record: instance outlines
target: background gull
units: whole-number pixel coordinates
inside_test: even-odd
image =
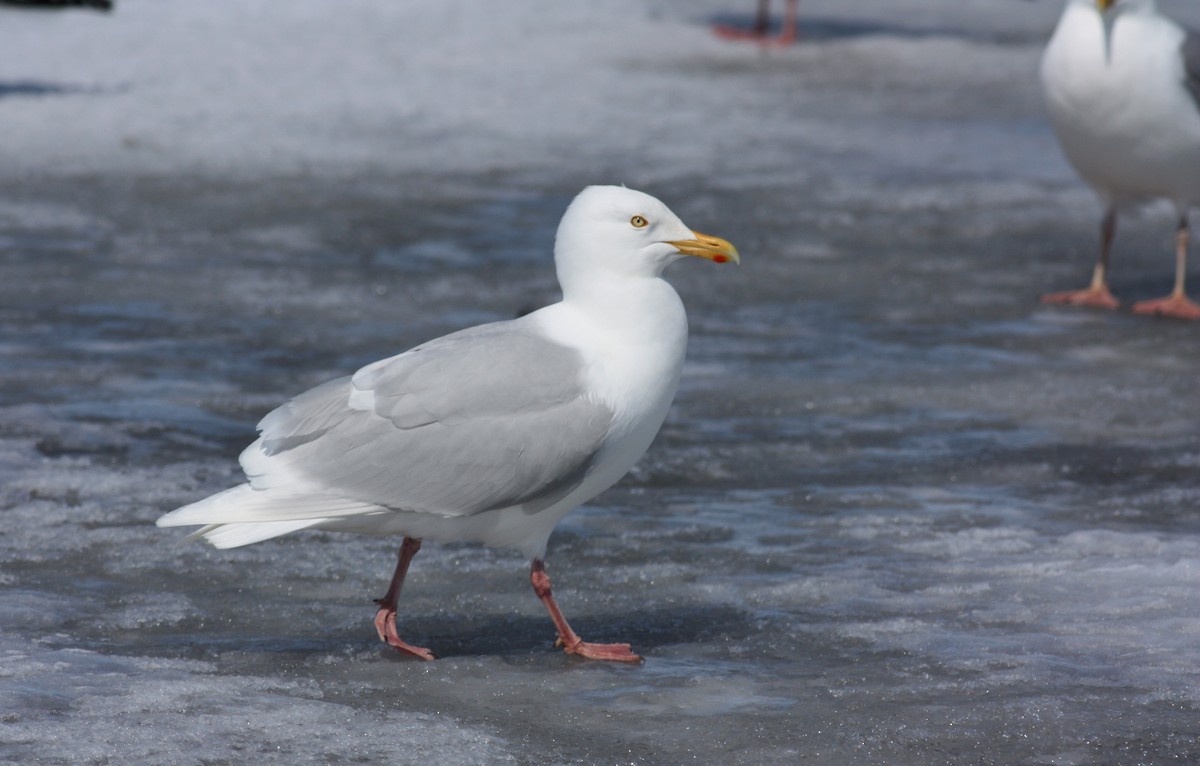
[[[1045,295],[1043,301],[1112,308],[1119,305],[1107,286],[1108,263],[1120,204],[1150,198],[1168,198],[1177,210],[1175,287],[1168,297],[1135,303],[1134,312],[1200,320],[1200,306],[1186,298],[1184,285],[1189,234],[1188,211],[1200,198],[1200,38],[1158,12],[1154,0],[1069,0],[1046,51],[1041,65],[1041,79],[1050,118],[1068,160],[1096,191],[1104,204],[1099,257],[1088,288]]]
[[[687,339],[687,320],[680,298],[660,276],[666,265],[687,254],[719,262],[739,261],[737,250],[725,240],[692,232],[661,202],[640,192],[618,187],[588,187],[571,203],[558,228],[554,256],[564,300],[518,319],[474,327],[429,342],[308,391],[267,415],[259,425],[261,436],[239,458],[250,482],[162,516],[159,526],[206,525],[195,534],[220,548],[235,547],[310,528],[404,537],[395,572],[375,620],[381,640],[408,654],[433,660],[432,652],[399,639],[395,624],[397,603],[410,561],[425,539],[475,542],[518,549],[532,558],[531,582],[551,615],[564,651],[594,659],[638,661],[628,644],[586,644],[570,628],[553,599],[542,559],[551,530],[569,512],[617,482],[643,454],[658,431],[676,391]]]

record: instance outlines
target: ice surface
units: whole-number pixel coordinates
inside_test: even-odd
[[[1084,283],[1094,252],[1098,206],[1061,158],[1038,103],[1035,62],[1061,5],[1047,0],[804,0],[801,46],[767,51],[714,39],[710,20],[748,20],[755,4],[713,0],[605,0],[591,3],[123,0],[113,14],[0,12],[0,648],[0,761],[13,763],[1026,764],[1190,763],[1200,761],[1200,438],[1194,325],[1039,306],[1038,293]],[[693,337],[680,394],[659,440],[626,481],[566,519],[550,541],[549,566],[561,604],[585,638],[630,641],[648,660],[637,668],[577,662],[552,649],[552,626],[528,589],[526,563],[510,552],[428,544],[417,558],[402,602],[401,633],[444,657],[431,665],[403,660],[378,645],[370,620],[392,564],[395,542],[310,533],[227,552],[186,544],[152,524],[157,515],[239,481],[235,458],[263,413],[296,392],[433,336],[554,300],[549,248],[562,207],[583,184],[620,181],[659,195],[694,227],[731,238],[746,256],[739,270],[680,263],[671,274],[689,308]],[[1112,286],[1125,301],[1166,293],[1172,276],[1170,211],[1157,206],[1121,221]],[[1200,27],[1195,3],[1161,0],[1161,8]]]

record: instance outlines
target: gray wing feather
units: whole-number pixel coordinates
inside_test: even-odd
[[[581,482],[602,446],[611,424],[611,410],[587,396],[582,381],[583,364],[579,353],[507,322],[458,332],[362,369],[352,378],[341,378],[308,391],[269,414],[259,425],[263,435],[256,447],[266,458],[266,475],[286,466],[288,475],[299,474],[336,496],[394,509],[458,516],[519,504],[534,512],[553,503]],[[370,407],[351,407],[351,401],[369,402]]]
[[[1200,110],[1200,34],[1191,30],[1185,30],[1185,37],[1181,45],[1181,53],[1184,65],[1185,79],[1184,83],[1196,104]]]
[[[274,455],[297,447],[318,438],[353,413],[345,404],[350,391],[351,377],[343,377],[320,385],[296,397],[265,416],[258,425],[258,429],[263,435],[261,447],[268,455]]]

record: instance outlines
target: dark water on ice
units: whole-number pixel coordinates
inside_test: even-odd
[[[237,482],[236,458],[262,414],[298,391],[452,329],[505,317],[556,298],[549,249],[560,212],[583,182],[574,172],[472,176],[272,176],[250,180],[132,175],[29,177],[5,186],[0,222],[0,760],[13,763],[1032,764],[1194,763],[1200,760],[1200,428],[1200,326],[1038,305],[1039,292],[1083,285],[1091,265],[1095,206],[1062,165],[1035,110],[974,95],[949,106],[915,88],[889,115],[869,114],[862,99],[831,118],[833,82],[817,82],[806,106],[836,126],[843,149],[809,146],[795,174],[729,166],[730,176],[643,179],[693,227],[731,238],[745,254],[741,269],[681,262],[669,273],[688,307],[693,333],[680,394],[658,441],[625,481],[566,519],[551,539],[548,562],[561,606],[588,640],[629,640],[648,660],[637,668],[576,661],[552,649],[553,628],[528,587],[526,563],[516,553],[430,544],[417,557],[402,603],[401,634],[443,657],[429,664],[397,657],[375,640],[371,619],[392,565],[396,542],[307,533],[228,552],[176,543],[181,533],[152,526],[157,515]],[[1156,209],[1123,225],[1112,287],[1129,302],[1170,289],[1170,218]],[[712,76],[758,75],[779,86],[767,62]],[[614,163],[633,186],[638,169]]]

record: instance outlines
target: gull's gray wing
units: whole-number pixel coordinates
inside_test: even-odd
[[[1185,36],[1180,50],[1184,66],[1185,79],[1184,83],[1196,104],[1198,110],[1200,107],[1200,34],[1190,29],[1185,31]]]
[[[242,462],[254,488],[284,491],[298,483],[322,495],[391,509],[434,513],[446,516],[466,515],[519,504],[534,512],[553,503],[576,486],[590,468],[609,431],[612,414],[608,407],[588,396],[583,383],[583,361],[578,351],[550,341],[518,320],[473,328],[435,340],[398,356],[369,365],[351,377],[335,380],[306,392],[266,416],[259,425],[262,438],[243,453]]]

